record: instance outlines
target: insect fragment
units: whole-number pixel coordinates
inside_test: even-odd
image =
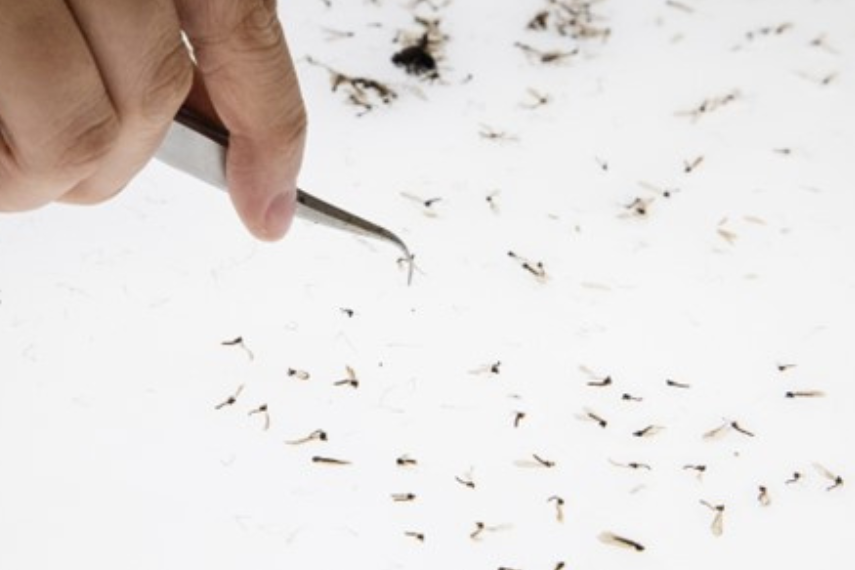
[[[714,505],[702,499],[700,503],[716,513],[710,526],[711,531],[714,536],[721,536],[723,533],[723,514],[726,506],[723,504]]]
[[[599,534],[598,539],[605,544],[631,549],[641,553],[646,548],[640,543],[628,538],[607,531]]]
[[[214,407],[217,411],[224,407],[233,405],[236,403],[237,399],[243,390],[245,385],[241,385],[237,388],[236,392],[221,403]]]

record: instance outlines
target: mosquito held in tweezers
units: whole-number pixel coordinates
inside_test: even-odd
[[[598,537],[601,542],[614,546],[631,549],[641,553],[646,548],[640,543],[628,538],[609,532],[602,532]]]
[[[328,441],[328,436],[325,431],[320,429],[316,429],[306,436],[295,440],[289,440],[284,443],[291,445],[299,445],[307,443],[313,441],[319,441],[324,442]]]
[[[270,426],[270,417],[267,404],[263,404],[259,406],[259,407],[249,411],[248,414],[250,416],[257,414],[262,414],[264,417],[264,430],[268,430]]]
[[[234,394],[230,396],[225,400],[221,403],[214,407],[217,411],[224,407],[234,405],[242,392],[244,388],[244,385],[240,385],[237,389]]]
[[[353,368],[349,366],[346,366],[347,377],[338,381],[334,382],[334,385],[339,386],[349,386],[356,389],[359,385],[359,381]]]
[[[246,345],[242,337],[240,335],[234,339],[221,342],[221,346],[239,346],[248,356],[249,360],[254,360],[254,354]]]
[[[821,475],[833,483],[825,489],[826,491],[830,491],[837,488],[842,486],[844,482],[843,478],[839,475],[833,473],[819,463],[814,463],[813,465],[816,471]]]
[[[714,505],[702,499],[700,503],[716,513],[715,514],[710,526],[713,536],[721,536],[723,532],[723,516],[725,509],[725,504],[720,504]]]
[[[564,513],[563,509],[565,502],[563,498],[559,496],[550,496],[547,501],[555,503],[556,514],[556,518],[557,522],[562,523],[564,520]]]

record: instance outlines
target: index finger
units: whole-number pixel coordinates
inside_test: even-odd
[[[233,204],[246,225],[260,239],[275,240],[284,235],[290,225],[296,205],[296,186],[306,137],[306,115],[296,75],[277,14],[275,0],[178,0],[176,4],[183,28],[193,48],[200,76],[216,112],[230,133],[230,144],[227,159],[227,177]]]

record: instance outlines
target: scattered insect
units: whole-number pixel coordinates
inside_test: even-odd
[[[565,503],[563,498],[556,496],[552,496],[547,499],[547,502],[555,502],[556,510],[556,518],[557,522],[562,523],[564,520],[564,515],[563,508]]]
[[[833,483],[825,489],[828,491],[830,491],[843,485],[844,481],[842,477],[831,472],[819,463],[813,463],[814,469],[824,477]]]
[[[234,394],[230,396],[225,400],[221,403],[214,407],[217,411],[224,407],[233,405],[236,403],[237,399],[244,389],[244,385],[240,385],[237,389]]]
[[[539,261],[535,263],[517,254],[512,251],[508,251],[507,254],[510,258],[520,263],[522,268],[536,277],[538,281],[543,282],[548,278],[543,263]]]
[[[430,79],[439,79],[436,59],[431,52],[431,41],[429,32],[425,32],[416,42],[406,46],[392,55],[391,61],[397,66],[401,67],[409,74]]]
[[[603,532],[599,534],[598,539],[603,543],[624,548],[628,548],[640,552],[644,551],[645,547],[641,544],[631,539],[609,532]]]
[[[649,464],[637,462],[622,463],[609,459],[609,462],[613,465],[618,467],[636,470],[647,470],[651,472],[652,468]]]
[[[355,32],[351,31],[343,30],[338,30],[330,28],[322,28],[322,30],[327,36],[327,41],[332,41],[344,39],[349,39],[355,37]]]
[[[514,428],[518,428],[521,422],[526,416],[525,412],[517,411],[519,412],[515,412],[513,423]]]
[[[259,407],[249,411],[248,414],[250,416],[257,414],[264,414],[264,430],[268,430],[270,426],[270,417],[267,404],[263,404],[259,406]]]
[[[328,440],[328,436],[326,432],[320,429],[316,429],[305,437],[294,440],[291,440],[284,442],[290,445],[299,445],[313,441],[320,441],[324,442]]]
[[[638,183],[641,187],[665,198],[671,198],[674,194],[680,192],[679,188],[660,187],[644,181],[639,181]]]
[[[634,396],[628,393],[623,393],[621,396],[621,400],[628,401],[638,402],[642,402],[643,398],[642,397]]]
[[[496,375],[500,374],[501,361],[496,361],[490,364],[486,364],[478,368],[469,371],[470,374],[478,375],[485,374],[489,374]]]
[[[468,475],[465,479],[455,475],[455,480],[462,485],[466,487],[471,489],[475,489],[476,485],[474,481]]]
[[[801,480],[802,476],[801,472],[795,471],[790,478],[785,481],[785,484],[792,484],[796,483]]]
[[[526,109],[536,109],[546,105],[551,102],[551,96],[540,92],[532,88],[528,88],[527,92],[531,100],[522,104]]]
[[[776,153],[785,156],[790,156],[793,152],[791,148],[787,147],[780,147],[778,148],[773,148],[772,150]]]
[[[689,116],[696,121],[702,116],[708,114],[725,106],[735,101],[740,97],[740,93],[737,89],[724,95],[708,98],[703,101],[694,108],[688,111],[677,112],[677,115]]]
[[[718,439],[730,431],[733,430],[749,437],[755,437],[754,433],[744,428],[736,421],[725,421],[725,423],[704,433],[702,437],[709,440],[714,439]]]
[[[221,346],[239,346],[247,355],[250,361],[254,360],[254,354],[246,345],[242,337],[240,335],[234,339],[221,342]]]
[[[755,437],[754,433],[744,428],[736,421],[732,421],[730,425],[736,431],[743,434],[749,437]]]
[[[755,29],[745,33],[745,35],[747,40],[752,40],[759,36],[780,35],[791,29],[794,26],[790,23],[786,22],[775,26],[767,26]]]
[[[349,318],[351,318],[355,315],[355,311],[353,309],[347,308],[340,308],[340,311],[344,314]]]
[[[819,390],[803,390],[799,391],[788,391],[784,394],[786,398],[805,398],[824,397],[825,393]]]
[[[376,102],[389,104],[397,97],[397,93],[389,87],[378,81],[366,77],[350,76],[336,70],[316,60],[310,56],[306,56],[306,60],[309,64],[324,68],[330,75],[332,92],[336,92],[341,88],[345,91],[348,102],[362,109],[362,115],[374,109]]]
[[[556,50],[550,51],[543,51],[521,42],[517,42],[513,45],[521,50],[528,58],[537,62],[546,64],[555,63],[576,55],[580,52],[578,48],[569,51],[560,51]]]
[[[310,460],[314,463],[332,465],[338,465],[342,466],[346,465],[350,465],[350,461],[340,459],[321,456],[313,456]]]
[[[504,529],[504,525],[494,526],[488,526],[484,523],[479,521],[475,523],[475,528],[469,535],[470,539],[477,541],[481,538],[482,534],[486,532],[492,532]]]
[[[353,368],[347,365],[346,368],[347,377],[338,381],[334,382],[334,385],[339,386],[349,386],[356,389],[359,385],[359,381]]]
[[[289,368],[287,371],[287,376],[296,378],[300,380],[307,380],[310,378],[310,374],[306,371],[297,369]]]
[[[595,156],[595,160],[598,165],[603,172],[607,172],[609,169],[609,164],[606,160],[596,157]]]
[[[710,526],[713,536],[721,536],[723,533],[723,514],[725,510],[725,505],[723,504],[714,505],[702,499],[700,503],[716,513]]]
[[[684,160],[683,164],[684,168],[683,167],[684,173],[688,174],[693,172],[703,163],[704,159],[704,155],[700,155],[691,160]]]
[[[527,460],[523,460],[515,461],[515,464],[520,467],[541,467],[550,468],[555,467],[556,463],[553,461],[545,459],[541,457],[536,454],[532,454],[533,461]]]
[[[665,429],[665,427],[651,424],[639,430],[633,432],[632,435],[639,438],[648,437],[652,437],[658,434]]]
[[[653,199],[649,198],[635,197],[631,203],[625,205],[624,208],[632,214],[636,216],[643,217],[648,214],[650,206],[653,202]]]
[[[691,384],[685,383],[670,379],[666,379],[666,385],[670,387],[680,388],[683,389],[687,389],[691,388]]]
[[[560,562],[557,562],[554,568],[554,570],[563,570],[565,567],[565,563],[562,561],[558,561]]]
[[[771,503],[771,498],[766,487],[761,484],[758,488],[758,494],[757,499],[761,506],[769,506]]]
[[[788,370],[797,366],[797,364],[778,364],[776,367],[779,372],[784,372]]]
[[[435,209],[432,208],[433,205],[442,200],[441,196],[427,199],[405,192],[401,192],[401,196],[402,196],[419,204],[422,208],[422,213],[428,217],[436,217],[437,213]]]
[[[839,52],[834,48],[828,44],[827,39],[825,34],[821,34],[809,42],[809,46],[820,48],[831,54],[838,54]]]
[[[486,125],[482,125],[479,131],[479,135],[484,139],[498,141],[508,141],[517,140],[517,137],[506,132]]]
[[[498,213],[499,211],[499,207],[496,199],[500,193],[500,191],[494,191],[486,196],[485,199],[488,204],[490,208],[493,212]]]
[[[408,455],[403,455],[396,458],[396,465],[402,467],[406,467],[415,466],[418,464],[417,460],[409,457]]]
[[[608,425],[608,421],[604,418],[598,414],[586,407],[581,415],[577,415],[581,419],[596,422],[601,428],[605,429]]]
[[[599,381],[591,381],[587,382],[587,386],[594,387],[606,387],[612,385],[613,382],[611,376],[607,376]]]
[[[413,493],[395,493],[391,495],[393,502],[411,502],[416,499],[416,495]]]
[[[688,464],[683,466],[683,470],[688,470],[695,471],[697,478],[700,480],[707,469],[707,466],[702,464]]]
[[[425,540],[425,536],[424,534],[420,532],[411,531],[407,531],[403,534],[408,537],[414,538],[416,540],[420,542],[424,542]]]

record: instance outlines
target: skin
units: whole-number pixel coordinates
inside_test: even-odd
[[[56,201],[77,204],[96,204],[116,195],[153,156],[179,108],[184,104],[226,127],[232,133],[227,159],[227,174],[232,202],[243,223],[258,239],[279,240],[289,228],[295,211],[296,185],[306,138],[306,114],[293,66],[273,0],[0,0],[0,213],[31,210]],[[195,64],[181,37],[182,30],[192,46]]]

